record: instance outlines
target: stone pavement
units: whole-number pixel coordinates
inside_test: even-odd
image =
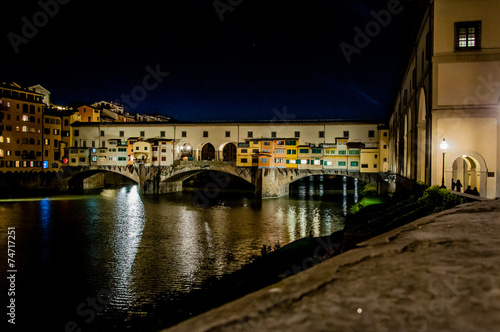
[[[353,249],[276,284],[193,318],[165,331],[333,331],[500,331],[500,199],[465,204],[449,210],[423,218],[360,244],[360,248]]]

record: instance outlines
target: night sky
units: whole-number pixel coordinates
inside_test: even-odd
[[[154,112],[185,121],[215,120],[362,119],[383,119],[387,116],[399,71],[410,43],[416,17],[417,0],[401,0],[396,13],[384,18],[384,25],[372,24],[371,37],[349,55],[350,64],[340,46],[342,42],[355,47],[356,26],[364,32],[367,23],[376,21],[371,11],[379,12],[398,0],[324,0],[312,1],[200,0],[112,2],[104,1],[58,0],[26,1],[2,0],[0,7],[2,37],[0,67],[0,79],[5,82],[15,81],[23,86],[40,84],[51,91],[53,103],[65,105],[77,102],[89,104],[103,100],[121,100],[131,112]],[[45,11],[39,3],[51,4]],[[28,28],[32,23],[36,30]]]

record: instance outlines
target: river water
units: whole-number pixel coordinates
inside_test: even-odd
[[[169,302],[197,288],[208,278],[237,270],[250,261],[253,255],[259,255],[263,245],[287,244],[302,237],[327,235],[343,228],[343,215],[356,199],[354,179],[333,179],[317,176],[296,182],[289,197],[266,200],[255,199],[251,192],[239,191],[220,192],[204,205],[195,204],[196,192],[190,191],[159,196],[140,196],[136,186],[88,191],[84,194],[7,200],[0,200],[1,262],[1,291],[2,309],[14,298],[16,306],[16,331],[34,328],[51,331],[155,331],[170,324],[162,319]],[[7,289],[11,286],[7,266],[7,231],[10,226],[15,228],[15,296],[8,295]],[[8,316],[2,315],[2,325],[7,322]]]

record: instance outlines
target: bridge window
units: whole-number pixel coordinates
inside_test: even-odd
[[[247,153],[247,149],[241,149],[241,153]]]
[[[252,131],[248,131],[247,133],[247,137],[250,138],[254,137],[253,136],[253,132]]]
[[[360,164],[356,161],[351,161],[350,164],[351,167],[356,167]]]
[[[277,135],[276,131],[272,131],[271,133],[271,137],[274,138],[278,137],[277,136]]]
[[[247,163],[247,158],[241,158],[241,163]]]
[[[300,131],[295,131],[294,133],[294,137],[299,138],[300,136]]]
[[[164,131],[160,131],[160,137],[162,137],[162,138],[166,136],[166,132]]]
[[[324,138],[325,136],[325,132],[323,131],[319,131],[318,136],[320,138]]]
[[[101,137],[105,136],[105,131],[101,130],[103,131],[100,131],[100,135]]]
[[[225,133],[225,137],[227,138],[230,137],[230,131],[226,131]]]
[[[343,137],[345,138],[349,138],[349,131],[343,131]]]
[[[187,132],[186,131],[182,131],[181,133],[181,137],[185,138],[186,136],[187,138]]]
[[[340,155],[346,155],[346,150],[339,150],[338,153]]]
[[[119,131],[119,137],[124,137],[124,131]]]
[[[209,132],[207,131],[203,131],[203,137],[205,138],[209,137]]]
[[[145,137],[145,131],[140,131],[140,137]]]
[[[338,166],[346,166],[346,162],[344,161],[339,161],[338,164]]]
[[[267,158],[261,158],[261,162],[263,163],[267,163]]]
[[[371,138],[375,137],[375,131],[373,130],[369,130],[368,133],[368,137]]]

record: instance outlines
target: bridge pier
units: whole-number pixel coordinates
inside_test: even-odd
[[[260,172],[258,182],[257,180],[255,184],[256,190],[256,194],[264,198],[277,198],[289,195],[289,183],[285,177],[276,169],[261,169]]]
[[[163,194],[182,191],[183,189],[182,181],[171,182],[165,181],[146,180],[139,185],[141,194]]]

